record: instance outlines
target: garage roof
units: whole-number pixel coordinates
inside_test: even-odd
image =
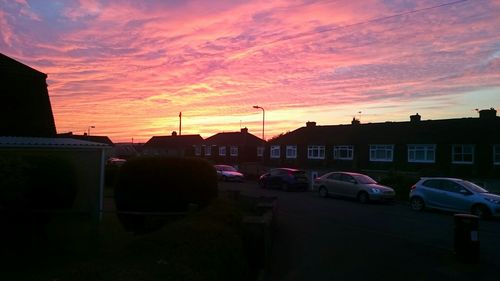
[[[110,148],[111,146],[107,144],[99,143],[68,138],[51,138],[29,137],[0,137],[0,147],[21,148],[90,148],[98,148],[102,149],[106,148]]]

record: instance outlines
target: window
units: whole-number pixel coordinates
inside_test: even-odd
[[[278,145],[273,145],[272,147],[271,145],[270,152],[270,157],[273,158],[280,158],[280,146]]]
[[[219,156],[226,156],[226,147],[224,146],[220,146],[219,149]]]
[[[411,144],[413,145],[408,145],[408,162],[423,163],[434,163],[435,161],[435,145],[425,144]]]
[[[265,147],[263,146],[258,146],[257,149],[257,156],[259,157],[263,157],[265,149]]]
[[[342,176],[342,174],[340,173],[334,173],[330,174],[327,178],[330,180],[340,180]]]
[[[500,165],[500,145],[494,145],[493,148],[493,161],[495,165]]]
[[[449,180],[441,179],[432,179],[424,182],[423,185],[430,188],[435,189],[442,191],[452,192],[457,193],[461,193],[461,191],[465,189],[460,185],[459,184]]]
[[[370,145],[370,161],[388,162],[392,162],[393,160],[393,145]]]
[[[432,180],[427,180],[422,183],[423,186],[431,188],[439,189],[440,185],[440,183],[439,185],[440,180],[430,179]]]
[[[286,158],[290,159],[294,159],[297,158],[297,146],[295,145],[287,145],[286,148]]]
[[[205,156],[211,156],[211,145],[207,145],[206,147],[205,145]]]
[[[230,149],[230,156],[238,156],[238,147],[236,146],[231,146]]]
[[[198,156],[202,155],[201,154],[201,146],[199,145],[193,145],[195,151],[195,155]]]
[[[353,146],[351,145],[342,145],[340,146],[334,146],[334,159],[343,160],[353,160]]]
[[[465,144],[459,144],[457,145],[453,145],[452,148],[452,163],[465,164],[471,164],[473,163],[474,155],[474,147],[473,145]]]
[[[309,145],[308,148],[308,159],[324,159],[325,157],[325,146],[315,145]]]
[[[356,182],[356,181],[351,175],[343,174],[342,173],[340,180],[344,182],[355,184]]]

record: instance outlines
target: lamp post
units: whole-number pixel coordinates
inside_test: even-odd
[[[262,139],[265,140],[264,128],[265,120],[265,111],[263,107],[255,105],[255,106],[252,107],[256,109],[261,109],[263,114],[262,125]]]
[[[95,128],[95,126],[88,126],[87,135],[90,136],[90,130],[91,128]]]

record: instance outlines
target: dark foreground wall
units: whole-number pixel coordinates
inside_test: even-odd
[[[56,135],[56,130],[50,102],[46,82],[47,75],[29,67],[0,53],[0,75],[2,83],[0,83],[0,96],[2,107],[0,111],[0,135],[5,136],[27,136],[50,137]]]

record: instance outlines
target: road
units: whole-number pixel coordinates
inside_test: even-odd
[[[480,249],[480,264],[464,264],[457,261],[453,252],[453,233],[454,229],[453,214],[444,212],[434,211],[414,212],[404,203],[388,204],[361,204],[355,201],[345,199],[323,198],[312,192],[288,192],[260,189],[254,181],[245,183],[221,183],[220,188],[240,190],[242,194],[257,196],[278,196],[277,226],[274,239],[270,269],[264,280],[440,280],[500,280],[500,220],[480,221],[479,231]]]

